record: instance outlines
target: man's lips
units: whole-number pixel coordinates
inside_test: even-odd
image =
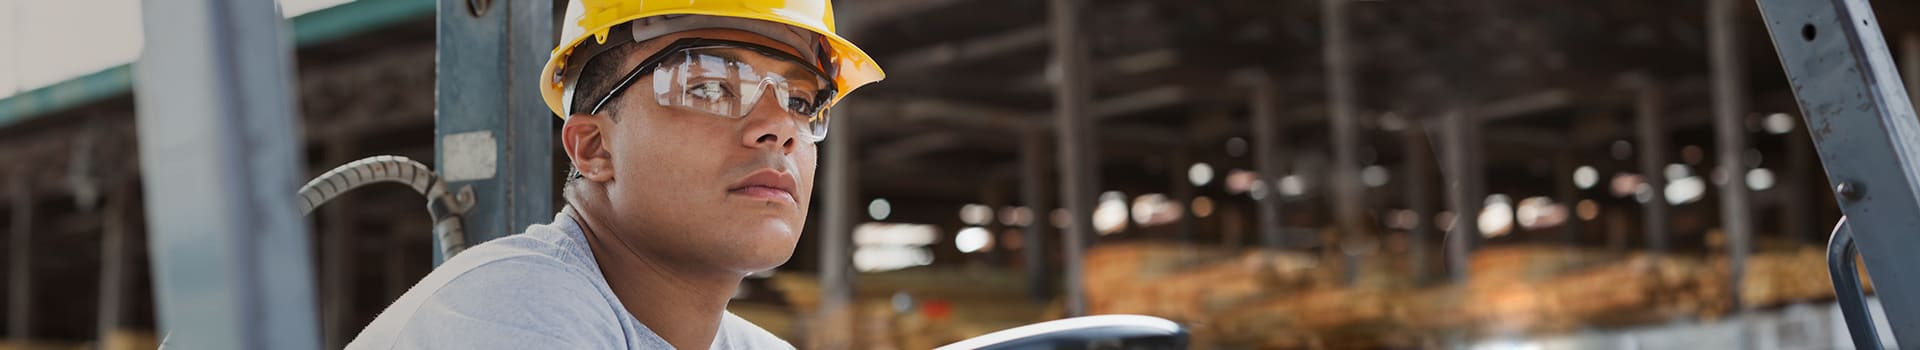
[[[796,180],[790,174],[769,168],[755,172],[747,177],[736,182],[728,187],[729,193],[757,199],[781,201],[789,203],[797,203],[795,192],[797,185]]]

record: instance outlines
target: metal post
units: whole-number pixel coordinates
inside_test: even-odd
[[[1086,315],[1082,257],[1092,238],[1093,229],[1091,221],[1094,197],[1100,187],[1097,149],[1093,148],[1096,135],[1086,106],[1089,95],[1089,78],[1086,67],[1088,47],[1085,43],[1081,19],[1084,10],[1083,2],[1078,0],[1049,0],[1049,6],[1052,55],[1061,77],[1055,87],[1056,132],[1060,143],[1061,192],[1070,214],[1070,223],[1063,242],[1065,254],[1064,278],[1066,287],[1066,315],[1070,317]]]
[[[7,336],[17,344],[30,344],[33,338],[31,323],[33,319],[32,305],[32,243],[31,234],[33,214],[33,204],[29,182],[30,172],[22,171],[17,173],[10,186],[11,218],[9,249],[9,281],[7,325]]]
[[[1457,109],[1446,112],[1441,128],[1446,163],[1444,175],[1449,188],[1449,201],[1455,215],[1444,244],[1450,278],[1455,282],[1465,282],[1468,278],[1468,257],[1471,247],[1480,235],[1477,225],[1477,219],[1483,204],[1479,191],[1476,153],[1481,149],[1472,134],[1479,124],[1464,111]]]
[[[1188,175],[1189,168],[1193,163],[1190,159],[1189,150],[1183,146],[1176,146],[1168,155],[1167,173],[1170,183],[1169,201],[1176,203],[1182,208],[1189,206],[1194,195],[1195,188]],[[1175,225],[1176,233],[1175,238],[1177,242],[1190,244],[1195,242],[1194,231],[1194,220],[1190,210],[1185,210],[1176,220]]]
[[[1054,193],[1049,186],[1049,172],[1053,164],[1049,156],[1051,139],[1048,131],[1027,131],[1022,140],[1022,183],[1023,201],[1031,214],[1029,222],[1024,228],[1023,250],[1029,288],[1029,295],[1034,301],[1046,302],[1053,298],[1053,281],[1050,275],[1047,246],[1048,230],[1052,228],[1050,214],[1053,210]]]
[[[820,339],[815,339],[815,348],[852,348],[854,327],[851,312],[853,293],[851,266],[851,234],[860,216],[858,177],[859,161],[856,151],[858,143],[857,123],[842,123],[833,124],[831,139],[825,141],[826,184],[815,188],[822,190],[825,204],[824,220],[819,239],[821,300],[820,307]],[[846,121],[852,106],[844,104],[833,109],[839,120]]]
[[[1365,207],[1362,188],[1359,182],[1357,153],[1360,146],[1358,124],[1358,116],[1354,111],[1356,106],[1352,62],[1349,52],[1349,29],[1347,25],[1347,5],[1350,0],[1322,0],[1324,48],[1323,57],[1327,72],[1330,118],[1334,155],[1331,182],[1337,222],[1343,236],[1363,235],[1368,226],[1364,224]]]
[[[101,269],[98,300],[97,341],[102,349],[116,349],[125,348],[128,344],[117,344],[113,335],[122,323],[126,292],[127,256],[129,252],[126,247],[129,213],[133,206],[130,184],[116,182],[106,201],[102,217]]]
[[[436,46],[437,63],[435,112],[436,164],[451,189],[472,184],[477,203],[466,217],[466,242],[474,245],[523,230],[526,226],[550,222],[555,212],[553,208],[556,167],[552,164],[553,118],[536,87],[545,82],[539,74],[554,42],[552,1],[492,1],[442,0],[438,1]],[[444,260],[436,241],[435,265]]]
[[[1911,251],[1920,241],[1909,229],[1920,225],[1920,174],[1920,120],[1893,64],[1892,53],[1867,0],[1812,1],[1759,0],[1760,8],[1805,120],[1851,232],[1885,310],[1884,315],[1897,343],[1920,340],[1919,298],[1913,297],[1920,272],[1913,269],[1915,259]]]
[[[354,246],[351,210],[353,205],[345,203],[349,198],[336,198],[331,205],[320,208],[320,217],[327,225],[319,240],[322,246],[322,303],[322,337],[327,349],[343,348],[357,329],[349,329],[352,306],[352,292],[354,288],[353,257],[352,251]],[[352,143],[337,140],[327,143],[324,156],[328,164],[344,164],[353,160]]]
[[[1561,235],[1561,242],[1568,246],[1574,246],[1578,244],[1582,221],[1577,214],[1577,204],[1579,200],[1579,191],[1572,178],[1574,173],[1579,165],[1576,159],[1575,147],[1571,141],[1559,153],[1555,158],[1555,175],[1556,200],[1565,209]]]
[[[1752,229],[1750,215],[1749,190],[1744,179],[1747,168],[1742,160],[1743,151],[1747,149],[1745,119],[1747,105],[1745,93],[1744,63],[1739,56],[1740,51],[1738,30],[1739,6],[1734,0],[1709,0],[1708,12],[1709,38],[1717,152],[1716,160],[1725,178],[1719,191],[1723,225],[1728,240],[1731,263],[1730,290],[1741,291]],[[1744,314],[1744,303],[1735,292],[1732,299]]]
[[[1435,213],[1431,198],[1430,179],[1432,175],[1429,171],[1433,166],[1430,139],[1425,136],[1423,123],[1417,119],[1413,119],[1410,126],[1402,132],[1404,136],[1404,148],[1407,160],[1401,182],[1405,187],[1406,200],[1409,208],[1414,214],[1414,222],[1408,233],[1410,269],[1415,283],[1427,283],[1429,276],[1429,238],[1434,230],[1431,219]]]
[[[1669,203],[1666,198],[1664,189],[1669,181],[1663,173],[1669,151],[1667,130],[1661,112],[1663,105],[1662,92],[1658,84],[1649,77],[1641,76],[1636,87],[1635,123],[1639,149],[1639,164],[1643,178],[1651,189],[1651,199],[1641,205],[1643,229],[1648,249],[1657,253],[1667,253],[1669,244]]]
[[[1813,146],[1809,138],[1805,137],[1807,128],[1803,126],[1787,136],[1787,144],[1786,163],[1783,169],[1775,170],[1782,175],[1780,181],[1776,181],[1776,191],[1781,191],[1784,231],[1796,242],[1817,243],[1818,231],[1810,218],[1813,213],[1811,207],[1814,199],[1809,196],[1808,184],[1818,166],[1814,163]]]
[[[1279,181],[1284,175],[1283,161],[1281,155],[1282,124],[1279,120],[1276,96],[1271,80],[1264,74],[1255,78],[1250,92],[1254,146],[1253,152],[1255,168],[1260,181],[1266,184],[1269,194],[1257,203],[1259,225],[1258,229],[1261,246],[1268,249],[1282,249],[1285,243],[1282,200],[1278,190]]]
[[[299,187],[303,158],[298,143],[301,134],[293,106],[291,55],[276,3],[250,0],[148,0],[141,6],[146,49],[135,67],[137,138],[143,175],[158,320],[165,347],[184,349],[315,349],[318,345],[309,236],[291,191]]]

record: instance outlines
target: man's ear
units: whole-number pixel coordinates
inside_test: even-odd
[[[612,166],[610,148],[610,128],[613,124],[604,116],[584,114],[574,114],[566,120],[561,130],[561,142],[572,166],[588,181],[603,182],[612,180],[615,174]]]

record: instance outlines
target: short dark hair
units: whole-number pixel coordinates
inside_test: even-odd
[[[571,114],[585,113],[622,79],[629,68],[625,64],[629,56],[637,52],[643,46],[637,43],[625,43],[609,49],[589,59],[577,79],[573,97]],[[618,104],[610,103],[602,110],[611,112],[617,109]]]

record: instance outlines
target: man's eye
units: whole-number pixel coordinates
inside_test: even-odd
[[[788,99],[788,109],[791,111],[802,114],[810,114],[814,113],[814,105],[809,99],[798,97],[792,97]]]
[[[727,97],[731,94],[726,85],[718,81],[707,81],[703,82],[696,82],[688,86],[687,91],[687,95],[697,98],[708,100],[719,100]]]

